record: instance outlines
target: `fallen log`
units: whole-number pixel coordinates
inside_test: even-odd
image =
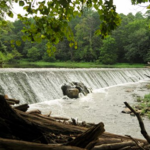
[[[85,132],[83,133],[74,140],[73,140],[65,145],[68,145],[75,146],[83,148],[86,148],[87,145],[93,141],[97,141],[100,135],[105,131],[104,128],[104,124],[102,123],[100,123],[96,125],[91,128]]]
[[[0,137],[6,138],[11,137],[22,140],[29,141],[34,141],[44,143],[48,143],[47,140],[40,129],[39,129],[37,125],[26,120],[22,117],[14,110],[10,107],[4,98],[4,96],[0,95],[0,120],[1,118],[0,126],[4,126],[6,129],[8,128],[9,130],[5,130],[2,128],[0,128],[0,135],[4,135]]]
[[[32,114],[37,116],[39,116],[37,117],[48,119],[46,120],[56,121],[54,118],[45,116],[40,114]]]
[[[54,145],[50,144],[52,145],[42,144],[29,142],[16,140],[8,139],[4,139],[0,138],[0,149],[3,150],[86,150],[81,148],[70,146],[65,146],[58,144],[59,145]]]
[[[87,130],[87,128],[71,125],[60,123],[53,120],[50,120],[50,117],[44,118],[40,116],[26,113],[16,109],[11,108],[5,100],[3,96],[0,96],[0,137],[6,138],[17,139],[27,141],[37,142],[44,143],[51,143],[51,138],[53,134],[55,138],[61,134],[64,136],[61,136],[66,138],[66,142],[70,137],[77,137],[77,138],[76,139],[71,141],[72,142],[68,142],[66,146],[87,147],[85,146],[91,147],[92,144],[88,146],[91,142],[95,141],[103,130],[101,129],[104,129],[99,127],[101,126],[102,128],[102,123],[99,124],[94,126],[91,129]],[[101,138],[114,138],[118,137],[118,135],[105,133],[101,135]],[[121,139],[127,139],[131,141],[132,140],[128,138],[123,136],[122,137]],[[81,134],[80,137],[76,135]]]
[[[29,107],[29,105],[27,104],[21,104],[23,105],[15,106],[14,105],[14,109],[20,110],[24,112],[26,112]]]
[[[96,146],[92,149],[95,150],[115,150],[120,149],[124,147],[130,146],[131,147],[136,145],[136,143],[132,142],[123,142],[121,143],[106,144],[103,144],[99,146]]]
[[[9,103],[19,104],[20,102],[21,101],[14,99],[9,99],[11,98],[5,100]]]
[[[50,132],[52,132],[58,134],[58,133],[60,134],[64,134],[68,135],[73,134],[80,134],[86,131],[87,129],[87,128],[76,126],[68,124],[64,124],[60,122],[57,122],[51,119],[51,117],[41,117],[40,115],[36,115],[30,114],[17,110],[16,110],[24,119],[29,121],[35,124],[40,128],[47,133]]]
[[[60,120],[63,121],[68,121],[70,119],[63,117],[56,117],[52,116],[52,118],[53,118],[60,121]]]
[[[8,95],[4,95],[4,97],[8,104],[9,103],[11,105],[18,104],[21,102],[18,100],[9,98]]]
[[[26,112],[29,114],[41,114],[41,111],[37,109],[34,110]]]
[[[59,134],[71,135],[69,134],[75,134],[74,136],[76,137],[77,135],[82,133],[86,131],[88,128],[77,126],[65,124],[59,122],[53,121],[55,120],[50,120],[50,117],[42,117],[38,115],[27,114],[27,113],[17,110],[14,110],[18,113],[26,120],[27,120],[35,124],[40,128],[47,133],[51,132],[56,134],[60,133]],[[130,141],[132,140],[128,138],[128,137],[120,135],[110,133],[106,132],[104,132],[101,136],[99,142],[97,143],[101,143],[102,138],[104,142],[105,141],[109,141],[109,139],[111,140],[113,138],[117,139],[121,141]],[[135,138],[136,140],[146,144],[147,142],[144,140]]]
[[[105,138],[105,139],[101,137],[100,137],[97,143],[95,144],[98,145],[107,144],[120,143],[122,142],[122,140],[117,138]],[[105,134],[105,133],[104,132],[104,134]],[[102,136],[103,136],[103,135],[102,134]]]
[[[123,142],[132,141],[129,137],[121,135],[114,134],[112,133],[104,132],[104,134],[101,134],[103,135],[99,138],[101,139],[102,137],[104,141],[106,139],[107,140],[112,138],[119,139]],[[146,140],[142,139],[134,138],[136,141],[146,144],[148,144]]]

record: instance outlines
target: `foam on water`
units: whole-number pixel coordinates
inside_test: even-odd
[[[136,117],[131,116],[128,114],[124,114],[120,112],[124,109],[124,101],[126,101],[132,105],[135,104],[136,96],[144,96],[144,95],[149,93],[149,91],[146,87],[147,84],[150,84],[150,81],[142,81],[135,83],[115,86],[104,88],[102,89],[104,90],[97,90],[92,93],[88,94],[88,96],[79,98],[80,99],[60,99],[48,101],[43,102],[35,104],[31,104],[30,107],[29,111],[35,109],[39,109],[41,110],[43,114],[49,114],[50,110],[52,112],[51,116],[58,116],[72,118],[78,118],[79,121],[84,121],[88,122],[95,123],[103,122],[105,125],[105,130],[108,132],[114,133],[122,135],[130,135],[133,137],[139,138],[143,138],[143,136],[141,135],[139,126]],[[150,121],[146,118],[144,118],[144,122],[147,130],[150,132],[150,128],[149,127]]]
[[[31,103],[29,111],[36,108],[41,110],[43,114],[48,114],[51,110],[53,116],[59,116],[73,118],[77,118],[81,121],[93,122],[96,123],[100,122],[104,122],[106,131],[109,132],[125,135],[125,134],[142,138],[137,120],[137,118],[121,113],[124,107],[123,101],[128,101],[131,105],[135,103],[136,96],[143,96],[150,91],[145,87],[147,83],[150,83],[149,78],[146,77],[145,74],[150,75],[150,69],[146,68],[136,69],[137,68],[131,69],[47,69],[35,69],[0,69],[0,94],[7,94],[11,98],[13,98],[21,100],[21,103]],[[63,96],[61,89],[61,85],[67,82],[73,82],[82,82],[88,87],[93,89],[93,93],[89,94],[85,97],[81,97],[78,99],[70,99]],[[148,119],[144,119],[147,129],[150,130],[148,127],[150,123]]]
[[[23,103],[33,103],[62,98],[63,95],[61,90],[61,86],[65,83],[70,82],[83,82],[88,88],[92,88],[94,90],[111,86],[133,82],[138,82],[138,81],[147,79],[147,78],[144,74],[150,75],[150,70],[147,68],[135,69],[137,68],[127,69],[63,69],[51,69],[47,68],[37,69],[39,68],[33,69],[16,69],[12,68],[14,69],[1,69],[0,72],[0,93],[3,94],[7,94],[10,98],[14,98],[18,99]]]

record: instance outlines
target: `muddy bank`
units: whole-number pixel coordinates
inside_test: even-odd
[[[146,81],[144,82],[133,83],[129,84],[116,86],[98,90],[95,90],[91,95],[90,93],[87,97],[83,97],[76,100],[72,99],[66,99],[68,98],[62,99],[52,100],[40,103],[34,104],[32,104],[29,110],[31,110],[37,108],[41,110],[43,114],[48,114],[51,110],[53,116],[61,116],[71,118],[78,118],[79,121],[93,122],[94,123],[102,122],[105,124],[105,128],[107,132],[109,132],[121,135],[130,135],[136,138],[143,138],[143,136],[141,135],[139,126],[136,117],[130,116],[131,115],[121,113],[121,112],[124,108],[124,101],[128,102],[131,106],[136,103],[136,97],[139,96],[143,96],[146,94],[150,93],[150,90],[146,88],[146,84],[150,84],[150,81]],[[150,121],[146,118],[144,118],[144,122],[147,130],[150,134],[150,127],[149,129]]]

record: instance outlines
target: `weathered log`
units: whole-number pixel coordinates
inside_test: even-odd
[[[50,116],[56,120],[68,121],[69,119],[64,117],[60,117]]]
[[[36,110],[29,111],[26,113],[31,114],[41,114],[41,111],[38,109],[34,109]]]
[[[26,114],[28,113],[26,113],[18,110],[14,110],[19,114],[26,120],[35,124],[40,128],[47,133],[51,132],[56,134],[60,133],[59,134],[71,135],[69,134],[75,134],[75,136],[84,132],[88,129],[87,128],[78,126],[71,125],[65,124],[58,122],[50,120],[51,117],[44,117],[44,118],[38,115]],[[123,141],[130,141],[132,140],[128,138],[128,137],[115,134],[105,132],[105,133],[102,134],[100,138],[99,143],[101,143],[101,140],[106,141],[110,139],[111,140],[113,138]],[[148,143],[144,140],[140,139],[135,139],[137,140],[144,143]]]
[[[50,145],[35,143],[23,141],[8,139],[4,139],[0,138],[0,149],[3,150],[86,150],[81,148],[71,146],[55,145]]]
[[[66,144],[67,145],[75,146],[83,148],[85,148],[90,142],[98,140],[98,137],[105,131],[104,128],[104,124],[102,123],[100,123],[96,125],[90,128],[90,129],[83,133],[74,140]]]
[[[124,147],[128,146],[132,147],[130,146],[134,146],[137,145],[133,142],[121,142],[123,143],[119,143],[107,144],[103,144],[99,146],[96,146],[92,149],[95,150],[115,150],[120,149]]]
[[[26,112],[29,107],[29,105],[27,104],[21,104],[23,105],[15,106],[14,109],[20,110],[24,112]]]
[[[0,136],[4,138],[7,138],[13,136],[15,138],[27,141],[35,141],[43,143],[49,143],[43,134],[43,132],[38,127],[38,126],[33,123],[30,122],[26,120],[22,117],[15,111],[10,107],[4,98],[4,96],[0,95],[0,119],[3,120],[3,124],[0,122],[1,125],[0,126],[6,126],[4,127],[9,129],[10,130],[5,130],[2,128],[0,128]],[[4,136],[1,136],[2,135]]]
[[[44,118],[48,120],[55,121],[56,121],[54,118],[45,116],[41,114],[32,114],[37,116],[41,117],[39,118]],[[43,119],[41,119],[41,120],[42,120]]]
[[[9,98],[8,95],[4,95],[4,97],[8,104],[9,103],[11,105],[18,104],[21,102],[18,100]]]
[[[6,100],[9,105],[15,105],[15,102],[7,100]]]
[[[11,103],[11,102],[15,104],[19,104],[20,102],[21,101],[14,99],[10,99],[10,98],[5,100],[9,103]]]
[[[121,135],[119,135],[111,133],[106,132],[103,134],[102,135],[100,138],[101,139],[102,137],[104,141],[106,139],[107,140],[112,138],[121,139],[122,142],[132,141],[129,137]],[[148,144],[146,140],[135,138],[134,137],[135,140],[145,144]]]
[[[99,127],[95,128],[93,128],[93,132],[87,134],[88,130],[86,133],[87,128],[70,125],[69,125],[46,119],[48,118],[42,118],[38,116],[19,111],[19,110],[12,109],[5,100],[3,96],[0,96],[0,137],[7,138],[14,138],[27,141],[31,141],[44,143],[48,143],[51,136],[48,134],[53,133],[56,135],[62,134],[67,135],[73,134],[76,138],[77,134],[81,134],[82,135],[75,139],[77,140],[72,141],[72,144],[76,144],[78,146],[84,146],[84,147],[88,145],[88,143],[96,139],[96,138],[99,134],[99,132],[94,133],[94,129],[95,130],[101,131]],[[105,137],[109,134],[104,134],[101,136],[107,138]],[[87,140],[84,140],[86,136]],[[91,137],[96,137],[92,139]]]
[[[68,135],[76,133],[74,134],[80,134],[86,131],[87,129],[87,128],[76,126],[68,124],[65,124],[51,120],[51,117],[41,117],[40,115],[36,115],[30,114],[17,110],[16,110],[24,119],[29,121],[35,124],[44,131],[48,133],[49,132],[64,134],[68,134]]]
[[[100,137],[96,145],[108,144],[117,143],[121,143],[122,141],[122,139],[116,138],[104,138]],[[105,133],[104,132],[104,134],[105,134]],[[102,136],[103,136],[103,135],[102,134]]]

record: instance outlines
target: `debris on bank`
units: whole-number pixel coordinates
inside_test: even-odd
[[[146,137],[146,140],[132,138],[131,136],[123,136],[105,132],[104,125],[102,122],[95,124],[91,124],[84,122],[79,124],[76,120],[72,118],[71,121],[67,118],[59,117],[52,117],[51,112],[47,115],[42,115],[40,110],[36,110],[27,112],[28,104],[17,106],[12,106],[19,103],[18,100],[10,99],[6,96],[0,95],[0,149],[7,150],[34,150],[32,149],[41,150],[134,150],[138,150],[145,149],[145,150],[149,148],[149,142]]]

